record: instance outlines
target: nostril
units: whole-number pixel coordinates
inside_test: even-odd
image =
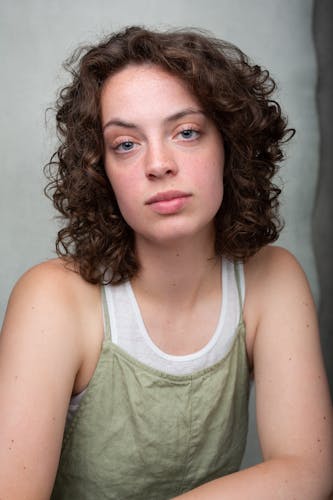
[[[146,175],[149,179],[153,179],[165,176],[171,176],[175,175],[177,169],[173,168],[169,166],[167,167],[160,166],[156,167],[156,165],[154,168],[150,168],[146,170]]]

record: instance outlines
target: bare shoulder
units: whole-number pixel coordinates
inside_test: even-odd
[[[84,281],[74,269],[74,266],[66,263],[60,259],[52,259],[38,264],[25,272],[17,282],[13,290],[11,297],[18,298],[22,294],[26,295],[29,297],[31,293],[43,296],[46,301],[58,294],[59,301],[63,299],[65,303],[75,289],[77,293],[84,292],[84,288],[89,288],[89,284]]]
[[[297,291],[297,297],[301,300],[305,297],[312,301],[309,284],[304,271],[294,255],[282,247],[268,246],[261,250],[245,264],[245,271],[248,293],[247,297],[252,306],[259,314],[262,309],[263,304],[266,308],[272,299],[277,306],[276,301],[285,300],[286,295],[293,295]]]
[[[39,309],[39,313],[46,313],[52,311],[57,311],[60,315],[71,310],[74,313],[83,312],[87,310],[84,306],[94,298],[98,297],[98,290],[96,286],[86,282],[75,270],[73,266],[64,262],[60,259],[54,259],[41,263],[33,267],[23,274],[14,287],[9,300],[9,309],[18,305],[25,310],[30,307],[33,311],[37,306]]]
[[[18,281],[14,287],[10,297],[3,325],[1,338],[3,343],[23,345],[27,342],[40,346],[41,336],[48,344],[51,350],[56,346],[62,351],[72,352],[73,356],[73,367],[79,372],[81,366],[90,362],[86,357],[86,353],[93,352],[97,353],[102,336],[102,319],[99,287],[86,282],[74,269],[71,265],[65,263],[60,259],[53,259],[37,265],[27,271]]]
[[[247,326],[247,341],[249,356],[252,361],[256,336],[260,326],[270,323],[278,324],[285,315],[308,317],[316,330],[316,313],[311,291],[305,272],[293,254],[284,248],[276,246],[267,246],[262,249],[245,263],[246,296],[244,310],[244,315]]]
[[[286,249],[278,246],[266,246],[248,260],[245,267],[248,275],[251,279],[255,280],[260,278],[263,284],[267,283],[273,278],[279,281],[279,277],[284,279],[289,276],[290,279],[304,277],[304,273],[299,263],[293,254]]]

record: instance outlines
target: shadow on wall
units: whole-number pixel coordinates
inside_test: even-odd
[[[316,0],[314,6],[314,39],[317,53],[318,67],[318,75],[317,98],[321,141],[320,150],[320,167],[319,171],[316,202],[313,220],[313,241],[319,277],[321,295],[319,309],[319,318],[322,344],[327,372],[333,398],[333,261],[332,257],[333,249],[333,199],[332,195],[333,179],[332,159],[333,155],[333,129],[332,125],[333,107],[333,34],[332,30],[333,22],[333,0]]]

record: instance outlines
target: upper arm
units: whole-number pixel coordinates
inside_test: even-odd
[[[70,306],[71,298],[66,286],[64,272],[52,264],[44,264],[33,269],[23,276],[14,289],[9,302],[0,339],[0,498],[14,500],[20,498],[39,500],[49,498],[58,464],[67,409],[75,377],[80,364],[80,353],[77,347],[74,316]]]
[[[270,248],[260,257],[262,262],[256,263],[260,271],[253,272],[259,293],[256,300],[260,302],[257,327],[253,350],[254,374],[256,391],[258,431],[263,453],[265,459],[283,456],[294,456],[299,457],[309,464],[314,476],[308,480],[314,480],[318,477],[327,478],[331,477],[332,459],[332,411],[328,387],[321,352],[316,313],[310,290],[305,275],[294,257],[286,251],[278,248]]]

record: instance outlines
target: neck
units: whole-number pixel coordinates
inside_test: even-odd
[[[205,293],[220,282],[220,259],[215,256],[214,238],[202,238],[195,241],[178,241],[169,245],[161,244],[151,244],[151,242],[141,241],[137,242],[137,254],[140,264],[140,270],[138,274],[132,281],[133,287],[137,294],[149,296],[164,303],[193,303],[201,293]]]

